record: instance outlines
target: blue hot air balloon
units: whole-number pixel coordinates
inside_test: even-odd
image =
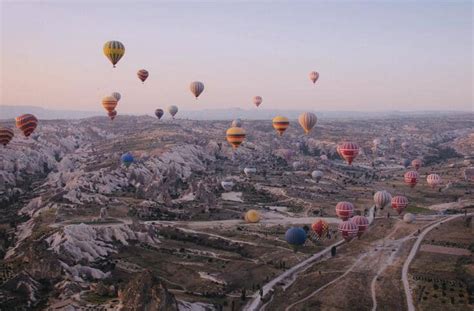
[[[286,231],[285,236],[285,240],[291,245],[295,247],[303,245],[306,241],[307,235],[304,229],[299,227],[291,227]]]
[[[134,158],[132,154],[129,151],[121,156],[121,160],[124,165],[128,167],[129,166],[134,162]]]

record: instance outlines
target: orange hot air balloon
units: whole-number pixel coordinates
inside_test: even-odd
[[[314,85],[316,82],[319,78],[319,73],[315,71],[312,71],[311,73],[310,71],[309,78],[313,83]]]
[[[246,136],[245,132],[242,128],[238,127],[231,127],[226,131],[226,135],[227,141],[231,144],[234,149],[238,148],[244,140]]]
[[[5,146],[13,139],[14,135],[14,133],[12,129],[4,127],[0,127],[0,145],[1,143],[4,147]]]
[[[317,240],[320,240],[325,238],[326,237],[327,237],[329,230],[329,226],[327,222],[321,219],[320,219],[313,223],[311,227],[315,234],[316,234]]]
[[[299,123],[304,130],[307,135],[316,124],[317,122],[317,118],[315,114],[310,112],[305,112],[301,114],[298,119]]]
[[[289,122],[288,118],[281,116],[277,116],[272,119],[273,126],[280,136],[282,135],[289,126]]]
[[[397,211],[398,214],[401,214],[408,204],[408,199],[404,196],[396,196],[392,198],[391,203],[392,208]]]
[[[38,122],[38,120],[34,115],[30,114],[24,114],[16,118],[16,126],[22,131],[25,136],[25,137],[29,137],[34,130],[36,129]]]
[[[102,99],[102,104],[105,110],[110,113],[110,112],[114,111],[116,107],[118,102],[116,98],[112,96],[107,96]]]
[[[346,160],[349,165],[351,165],[353,161],[357,156],[359,153],[359,148],[357,144],[352,142],[343,142],[342,144],[338,145],[337,149],[339,154]]]
[[[260,107],[258,106],[262,103],[263,99],[261,96],[255,96],[253,99],[253,101],[257,108],[258,107]]]
[[[404,178],[405,183],[409,185],[412,189],[417,183],[419,178],[419,174],[415,171],[409,171],[405,173]]]
[[[114,120],[117,114],[117,112],[118,111],[114,110],[110,112],[108,112],[109,119],[110,118],[112,120]]]
[[[414,167],[416,171],[417,170],[421,167],[422,163],[423,162],[419,159],[414,159],[411,163],[413,167],[413,169]]]
[[[437,174],[431,174],[427,176],[427,182],[431,188],[433,188],[437,186],[437,185],[441,183],[441,177]]]
[[[142,69],[137,72],[138,79],[139,78],[142,82],[142,83],[148,78],[149,74],[147,70],[143,69]]]

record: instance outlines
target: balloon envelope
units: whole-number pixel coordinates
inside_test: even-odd
[[[300,246],[304,244],[306,240],[307,236],[306,232],[302,228],[298,227],[291,227],[286,231],[285,236],[285,240],[291,245],[296,246]]]
[[[4,127],[0,127],[0,144],[4,146],[5,146],[13,139],[14,135],[14,133],[12,129]]]
[[[315,114],[310,112],[304,112],[299,116],[298,121],[301,126],[304,130],[307,135],[316,124],[317,122],[317,118]]]
[[[159,119],[161,119],[161,118],[164,114],[164,113],[163,109],[156,109],[155,112],[156,117]]]
[[[15,118],[17,128],[21,130],[23,133],[25,137],[29,137],[33,132],[36,128],[38,124],[38,120],[34,115],[30,114],[24,114]]]
[[[132,154],[128,152],[121,156],[121,160],[124,165],[128,167],[130,165],[134,162],[134,158]]]
[[[114,69],[116,67],[115,66],[118,62],[123,56],[125,52],[125,48],[123,44],[121,42],[117,41],[109,41],[104,44],[103,50],[104,54],[110,61],[113,65]]]
[[[203,83],[198,81],[195,81],[190,84],[190,89],[192,93],[195,97],[197,99],[201,93],[202,93],[204,89],[204,85]]]

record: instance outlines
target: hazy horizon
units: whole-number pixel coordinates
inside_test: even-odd
[[[91,1],[82,3],[46,1],[39,3],[2,2],[2,86],[1,105],[30,105],[56,110],[102,111],[101,98],[113,91],[121,92],[122,99],[117,108],[120,114],[152,114],[155,108],[176,104],[183,111],[207,109],[254,109],[251,98],[260,94],[264,99],[261,108],[284,110],[350,111],[473,111],[472,80],[472,1],[424,2],[295,3],[285,2],[167,3]],[[126,48],[125,55],[114,70],[102,52],[102,45],[109,40],[120,40]],[[197,102],[191,95],[188,86],[193,79],[204,82],[206,89]],[[135,74],[142,67],[150,71],[150,76],[143,86]],[[317,70],[321,76],[315,87],[307,78],[310,70]]]

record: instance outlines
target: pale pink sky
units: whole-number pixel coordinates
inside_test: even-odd
[[[156,107],[164,107],[173,104],[186,109],[239,107],[252,110],[252,97],[259,94],[265,98],[261,108],[322,110],[473,110],[472,77],[472,1],[438,2],[345,2],[327,3],[263,2],[201,3],[193,2],[163,3],[120,1],[62,1],[24,2],[2,1],[1,71],[2,75],[1,105],[35,105],[53,109],[101,110],[101,98],[114,90],[123,94],[118,109],[123,113],[152,113]],[[119,40],[126,45],[126,54],[114,70],[102,52],[102,45],[109,40]],[[188,86],[193,79],[204,82],[206,89],[198,101],[193,99]],[[136,70],[146,68],[151,74],[143,86],[136,76]],[[316,69],[321,75],[316,88],[308,81],[308,72]]]

